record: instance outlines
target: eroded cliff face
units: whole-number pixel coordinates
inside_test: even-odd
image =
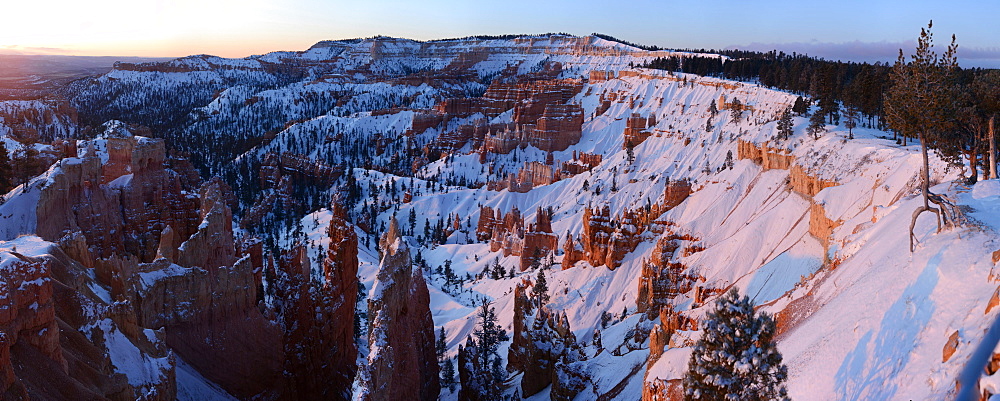
[[[178,172],[168,167],[182,164],[167,159],[162,141],[118,134],[92,143],[82,158],[62,159],[37,185],[37,242],[47,245],[31,247],[31,257],[14,250],[28,239],[0,243],[9,294],[0,321],[0,368],[1,383],[6,394],[46,398],[56,384],[61,398],[88,399],[174,399],[176,395],[176,358],[182,358],[202,375],[236,397],[261,399],[348,398],[356,359],[353,328],[354,306],[357,295],[357,238],[342,209],[335,205],[330,230],[331,243],[323,265],[324,283],[316,286],[302,248],[292,249],[279,259],[280,280],[270,283],[281,307],[277,311],[260,302],[265,259],[260,240],[235,237],[229,187],[216,178],[200,184],[186,171]],[[138,355],[139,362],[127,362],[122,355]],[[35,375],[37,370],[59,370],[52,375]],[[130,364],[145,365],[138,375]]]
[[[0,378],[0,382],[10,395],[28,396],[24,385],[19,383],[12,360],[12,348],[19,344],[33,348],[62,373],[68,372],[68,366],[59,343],[59,329],[56,320],[50,262],[24,256],[13,249],[2,249],[0,253],[0,290],[5,296],[0,299]]]
[[[433,319],[429,308],[429,294],[421,269],[413,267],[408,245],[399,233],[398,223],[392,219],[388,230],[379,241],[379,248],[383,254],[372,295],[368,303],[369,323],[369,353],[366,365],[362,370],[359,382],[361,387],[360,398],[364,400],[436,400],[440,391],[437,360],[433,345],[435,340]]]
[[[358,240],[354,227],[347,221],[347,214],[339,200],[334,200],[332,207],[332,217],[328,232],[330,244],[322,266],[325,279],[322,290],[330,299],[328,327],[322,331],[322,335],[330,337],[329,341],[334,349],[334,355],[327,360],[316,360],[323,366],[329,366],[333,375],[332,382],[334,389],[342,389],[345,393],[350,387],[357,369],[357,351],[353,324],[358,293]]]
[[[828,180],[811,173],[805,168],[795,162],[795,158],[787,149],[772,147],[767,144],[757,144],[745,141],[738,141],[738,158],[743,159],[749,159],[767,169],[783,169],[789,171],[789,185],[791,190],[805,197],[810,200],[809,217],[809,233],[818,239],[825,248],[829,248],[833,230],[840,226],[840,222],[827,216],[823,203],[814,199],[823,189],[840,185],[834,180]]]

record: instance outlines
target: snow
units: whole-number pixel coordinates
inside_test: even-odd
[[[109,352],[109,357],[117,372],[123,373],[128,379],[129,384],[137,387],[159,383],[167,379],[167,372],[170,366],[169,357],[153,358],[141,351],[122,333],[118,329],[110,319],[103,319],[95,325],[103,332],[103,337]]]
[[[186,275],[191,273],[199,268],[187,268],[174,264],[170,264],[168,267],[161,269],[138,273],[141,283],[141,288],[144,290],[151,288],[159,281],[167,278]]]
[[[205,378],[196,370],[180,357],[176,357],[176,367],[177,401],[234,401],[237,399],[227,393],[217,385]]]
[[[437,274],[427,274],[435,329],[445,327],[450,358],[476,327],[475,306],[479,299],[493,300],[501,326],[510,332],[513,326],[513,288],[524,279],[534,279],[536,271],[516,272],[514,279],[475,278],[496,260],[507,270],[518,261],[473,240],[480,205],[505,213],[516,207],[530,224],[539,208],[553,208],[553,232],[562,243],[566,234],[580,235],[584,208],[609,206],[615,220],[622,211],[661,201],[667,181],[691,180],[695,192],[683,203],[658,218],[672,222],[671,230],[693,239],[681,241],[682,249],[696,245],[704,250],[672,257],[698,277],[695,286],[718,290],[734,287],[751,297],[762,312],[787,314],[777,344],[789,369],[788,389],[791,399],[945,399],[953,392],[955,375],[995,312],[983,316],[985,304],[997,287],[991,253],[1000,248],[1000,180],[984,180],[969,188],[955,182],[957,172],[932,155],[931,174],[935,192],[947,194],[967,210],[975,225],[939,231],[928,213],[916,222],[917,249],[910,254],[907,233],[912,211],[923,202],[916,196],[920,144],[896,145],[885,132],[859,127],[850,141],[844,128],[832,126],[817,140],[805,135],[806,118],[795,117],[795,134],[785,142],[774,142],[777,115],[795,100],[796,95],[751,84],[627,67],[656,57],[621,44],[592,38],[585,44],[614,51],[612,56],[562,49],[577,39],[556,35],[525,40],[451,40],[424,42],[389,38],[322,42],[303,52],[280,52],[238,60],[193,55],[170,63],[198,69],[188,73],[116,71],[98,79],[153,83],[167,87],[186,85],[227,88],[198,111],[210,117],[257,97],[296,122],[278,131],[274,140],[242,155],[240,161],[257,159],[269,152],[293,151],[319,160],[343,158],[341,147],[325,143],[328,132],[398,135],[411,127],[412,110],[373,116],[372,111],[386,105],[429,108],[442,99],[483,90],[482,84],[394,85],[360,74],[316,74],[315,80],[278,85],[275,77],[258,69],[262,62],[298,61],[322,62],[341,72],[370,64],[376,73],[397,74],[407,68],[438,70],[450,64],[462,51],[483,50],[490,54],[472,68],[484,78],[515,64],[525,73],[548,61],[563,62],[563,77],[579,78],[592,70],[628,71],[643,75],[587,83],[573,100],[587,115],[580,143],[551,154],[557,165],[580,152],[603,155],[603,162],[591,171],[522,193],[455,187],[417,192],[407,205],[384,194],[378,200],[395,206],[377,216],[383,224],[394,214],[401,222],[412,210],[418,216],[414,232],[423,232],[424,222],[457,212],[464,227],[445,244],[423,247],[411,238],[403,239],[413,253],[420,252],[432,270],[450,260],[457,275],[474,277],[459,288],[447,287]],[[660,234],[649,231],[615,270],[583,263],[563,267],[560,253],[548,275],[552,308],[565,313],[578,340],[589,345],[600,328],[603,350],[586,345],[593,381],[580,397],[588,400],[620,387],[619,399],[639,399],[645,380],[682,378],[692,349],[688,346],[667,349],[653,366],[645,367],[649,341],[636,343],[632,338],[656,324],[635,313],[638,280]],[[482,184],[533,160],[544,160],[546,153],[530,146],[507,155],[489,155],[484,164],[469,146],[421,168],[413,179],[358,168],[351,171],[362,188],[400,179],[412,188],[426,188],[427,180],[450,174]],[[0,218],[0,249],[14,247],[44,253],[40,238],[17,236],[34,232],[38,189],[60,171],[56,168],[4,196]],[[797,165],[814,177],[838,183],[812,196],[791,191],[789,170],[766,169],[738,157],[737,140],[789,149]],[[146,359],[111,326],[103,329],[115,344],[111,362],[138,384],[155,381],[159,361]],[[294,241],[305,241],[310,261],[322,260],[331,214],[325,208],[300,219],[301,235],[285,232],[275,242],[286,250]],[[231,399],[178,358],[178,396],[182,399]],[[657,117],[652,136],[634,149],[635,162],[626,161],[622,132],[631,114]],[[376,240],[359,248],[359,280],[378,297]],[[352,96],[349,102],[312,115],[294,100],[334,91]],[[736,99],[756,109],[734,124],[727,109],[710,118],[707,105],[721,97]],[[817,205],[837,226],[824,242],[810,234],[811,205]],[[698,306],[691,292],[673,299],[674,310],[702,319],[713,298]],[[959,331],[963,340],[949,362],[941,363],[941,350],[950,333]],[[142,285],[185,272],[175,267],[142,274]],[[594,116],[603,94],[620,96],[605,113]],[[701,332],[678,331],[674,344],[691,344]],[[422,145],[441,133],[434,127],[413,139]],[[106,161],[106,143],[97,138],[90,149]],[[450,128],[486,117],[478,115],[450,121]],[[735,160],[731,169],[718,170],[729,152]],[[101,286],[90,287],[102,300],[111,298]],[[608,328],[600,325],[605,311],[615,316]],[[109,185],[125,188],[131,179],[124,176]],[[314,277],[321,278],[321,264],[312,263]],[[369,356],[377,357],[382,344],[377,340]],[[510,111],[490,121],[510,122]],[[136,99],[125,97],[118,102],[131,105]],[[548,399],[547,390],[530,399]],[[995,376],[982,383],[997,387]],[[499,348],[505,358],[509,343]]]
[[[686,375],[688,362],[693,351],[693,347],[685,347],[681,348],[671,348],[666,350],[652,367],[648,370],[647,377],[649,380],[656,379],[667,380],[682,379]]]
[[[995,179],[993,180],[984,180],[976,183],[973,187],[971,194],[973,199],[980,200],[986,200],[984,199],[1000,196],[1000,181]]]

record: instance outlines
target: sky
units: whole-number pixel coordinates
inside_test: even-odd
[[[1000,2],[990,0],[916,1],[845,0],[839,1],[789,0],[676,0],[612,2],[605,0],[512,0],[496,1],[474,0],[371,0],[367,1],[313,0],[7,0],[0,10],[0,53],[172,57],[199,54],[240,57],[280,50],[303,50],[321,40],[383,35],[424,40],[486,34],[565,32],[578,35],[600,32],[633,42],[672,48],[730,48],[793,51],[826,58],[860,61],[892,61],[900,48],[913,48],[921,27],[933,18],[936,41],[942,49],[953,34],[958,35],[960,65],[1000,67]]]

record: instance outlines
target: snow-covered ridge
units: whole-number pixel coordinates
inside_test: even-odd
[[[574,101],[582,105],[588,116],[580,143],[553,155],[557,165],[578,151],[603,155],[604,162],[591,172],[534,189],[525,194],[464,189],[421,195],[391,213],[405,217],[411,210],[432,218],[454,212],[475,222],[480,204],[504,212],[518,207],[531,222],[535,209],[553,207],[553,231],[562,238],[581,233],[583,208],[607,203],[615,215],[661,199],[666,178],[692,180],[695,191],[684,203],[659,217],[695,240],[681,245],[693,251],[673,258],[701,279],[695,286],[714,291],[737,287],[766,311],[778,315],[782,333],[779,346],[790,369],[789,391],[793,399],[938,398],[954,390],[953,378],[985,324],[982,311],[996,287],[989,279],[992,263],[989,254],[999,246],[990,214],[1000,197],[970,197],[962,187],[951,184],[958,172],[932,157],[931,174],[938,192],[947,193],[976,210],[972,215],[988,224],[937,233],[930,217],[917,222],[917,236],[922,244],[910,257],[905,232],[915,203],[916,176],[919,169],[919,147],[894,145],[885,132],[860,128],[849,141],[845,129],[831,125],[818,141],[804,134],[805,118],[795,118],[796,132],[789,141],[775,141],[777,115],[794,101],[794,95],[749,84],[663,72],[626,70],[620,77],[587,84]],[[580,264],[548,271],[553,307],[565,312],[578,339],[585,344],[593,341],[603,313],[634,309],[638,279],[659,235],[648,233],[615,271]],[[431,276],[434,322],[446,329],[451,354],[475,327],[473,298],[493,298],[503,325],[513,327],[512,290],[523,274],[513,279],[477,279],[460,291],[442,289],[442,282]],[[655,382],[679,379],[685,371],[691,344],[701,335],[696,331],[681,331],[643,381],[643,374],[628,375],[628,368],[601,372],[594,379],[593,394],[602,394],[616,385],[626,386],[619,399],[634,399]],[[516,257],[506,257],[457,233],[445,244],[420,251],[433,269],[449,260],[459,274],[479,275],[496,261],[505,266],[516,265]],[[602,330],[603,353],[590,349],[594,364],[622,366],[637,353],[648,353],[648,342],[629,352],[630,330],[649,330],[653,323],[632,315]],[[656,117],[652,136],[634,148],[634,163],[627,160],[622,137],[626,119],[633,114]],[[740,141],[756,146],[786,150],[792,165],[769,170],[739,155]],[[449,162],[439,161],[424,167],[429,171],[482,171],[485,167],[474,153],[458,153]],[[672,300],[672,307],[693,318],[702,318],[714,295],[696,304],[694,290]],[[711,117],[708,107],[734,99],[753,108],[734,123],[730,109]],[[941,347],[955,329],[964,340],[946,365],[940,362]],[[942,299],[942,317],[923,317],[920,311],[930,299]],[[613,95],[617,100],[602,114],[593,117],[602,100]],[[521,161],[546,157],[530,147],[520,154]],[[886,347],[898,334],[907,336],[903,345]],[[721,168],[730,154],[734,160],[732,168]],[[830,183],[807,191],[797,186]],[[392,177],[374,176],[369,179],[382,183]],[[954,293],[960,282],[970,290]],[[422,216],[414,231],[422,231]]]

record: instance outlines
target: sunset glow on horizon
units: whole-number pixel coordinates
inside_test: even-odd
[[[676,48],[780,48],[831,58],[870,58],[870,53],[893,56],[900,43],[913,38],[930,18],[941,36],[957,33],[961,56],[988,59],[1000,53],[1000,26],[992,18],[1000,14],[1000,5],[966,0],[944,5],[938,2],[876,2],[853,0],[832,4],[816,4],[802,1],[766,0],[755,2],[724,1],[707,4],[673,1],[638,1],[614,5],[591,0],[538,2],[523,0],[493,3],[430,0],[422,2],[388,1],[371,2],[307,0],[155,0],[147,1],[103,0],[84,2],[61,0],[30,1],[17,1],[3,6],[4,23],[0,25],[0,54],[41,54],[109,56],[177,57],[194,54],[211,54],[226,57],[239,57],[281,50],[303,50],[321,40],[387,35],[423,40],[485,34],[564,32],[579,35],[601,32],[634,42]]]

